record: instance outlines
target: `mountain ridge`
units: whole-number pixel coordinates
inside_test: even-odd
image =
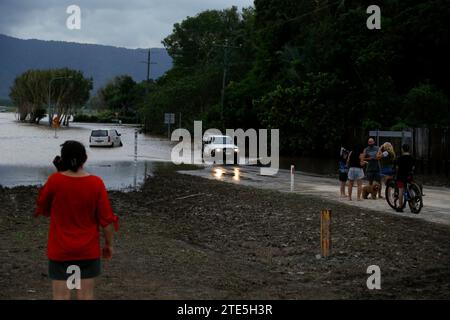
[[[17,76],[29,69],[42,69],[67,67],[72,69],[81,70],[86,77],[92,77],[94,81],[93,93],[117,75],[126,74],[132,76],[135,81],[145,80],[147,70],[146,65],[142,62],[147,60],[148,49],[139,48],[135,49],[105,45],[70,42],[55,40],[20,39],[0,34],[0,98],[8,98],[10,87]],[[156,64],[152,63],[150,77],[155,80],[172,67],[172,60],[164,48],[151,48],[151,58]]]

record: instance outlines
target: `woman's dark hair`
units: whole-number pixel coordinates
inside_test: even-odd
[[[77,141],[69,140],[61,144],[61,162],[63,167],[74,172],[78,172],[79,168],[83,166],[87,159],[86,149],[83,144]]]
[[[405,152],[409,152],[410,148],[411,147],[407,144],[403,144],[402,146],[402,150]]]
[[[356,164],[360,162],[359,157],[362,152],[363,154],[364,148],[362,144],[356,144],[351,151],[350,157],[349,162],[350,160],[350,165],[356,166]]]
[[[352,152],[353,154],[357,154],[359,156],[362,152],[363,154],[364,148],[365,147],[361,144],[357,144],[353,147]]]

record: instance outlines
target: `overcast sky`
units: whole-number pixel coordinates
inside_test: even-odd
[[[162,47],[161,40],[170,34],[174,23],[182,21],[186,16],[194,16],[205,9],[223,9],[236,5],[239,9],[253,5],[253,0],[104,0],[0,0],[0,33],[23,39],[57,40],[110,45],[122,47],[135,48]],[[67,6],[76,5],[81,8],[81,30],[69,30],[66,26],[66,21],[69,16],[66,12]]]

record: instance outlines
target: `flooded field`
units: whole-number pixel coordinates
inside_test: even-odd
[[[76,123],[71,123],[69,128],[62,128],[57,131],[55,136],[55,131],[47,126],[45,121],[38,125],[16,122],[14,113],[0,113],[0,185],[9,186],[42,184],[54,170],[52,163],[53,158],[60,152],[60,145],[67,140],[76,140],[82,142],[87,148],[88,158],[86,170],[103,178],[108,188],[113,189],[124,189],[141,183],[147,175],[151,175],[153,166],[157,163],[165,163],[169,165],[172,142],[163,139],[142,134],[138,134],[137,144],[138,148],[137,164],[134,163],[135,126]],[[109,148],[88,148],[89,142],[90,130],[99,128],[115,128],[121,135],[123,147]]]
[[[106,164],[94,163],[85,165],[86,170],[91,173],[100,176],[103,180],[108,189],[115,190],[131,190],[141,185],[147,176],[152,176],[156,167],[165,166],[170,166],[172,163],[164,162],[140,161],[135,164],[131,161],[116,161]],[[17,165],[0,165],[0,185],[8,187],[27,185],[43,185],[47,179],[56,169],[52,166],[34,166],[36,167]]]

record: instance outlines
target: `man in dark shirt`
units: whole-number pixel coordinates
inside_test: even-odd
[[[407,182],[412,180],[413,173],[415,165],[415,161],[413,157],[409,153],[410,148],[408,144],[402,144],[402,155],[398,158],[396,162],[397,170],[397,186],[399,189],[399,208],[396,210],[399,212],[403,212],[403,209],[401,209],[403,206],[403,194],[405,186]]]

